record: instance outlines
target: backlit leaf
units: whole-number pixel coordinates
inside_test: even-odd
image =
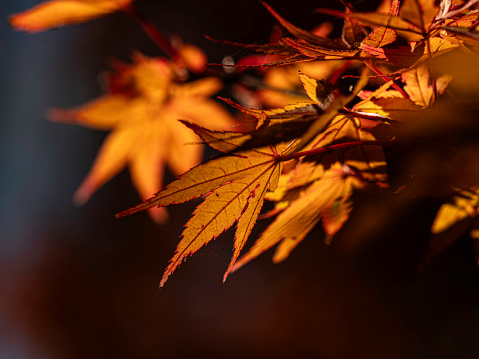
[[[404,0],[401,7],[400,11],[400,15],[403,19],[408,21],[414,24],[424,32],[426,32],[430,27],[434,19],[439,12],[439,8],[435,5],[436,1],[434,0]]]
[[[111,75],[110,84],[111,89],[110,93],[77,109],[69,110],[56,110],[49,112],[52,120],[83,125],[104,130],[111,130],[91,170],[76,192],[75,199],[78,204],[85,203],[97,189],[126,167],[130,169],[132,180],[142,199],[147,199],[162,187],[163,168],[166,164],[177,176],[197,165],[201,161],[202,149],[198,143],[199,139],[193,132],[177,120],[181,118],[215,129],[231,129],[234,122],[224,108],[207,97],[221,88],[221,82],[215,78],[205,78],[184,85],[174,82],[171,64],[160,58],[149,58],[136,53],[134,65],[117,65],[120,72]],[[150,210],[153,219],[159,222],[164,222],[164,210]]]
[[[225,275],[225,279],[235,262],[255,223],[262,205],[264,197],[268,188],[272,190],[277,186],[281,165],[276,159],[276,149],[268,148],[260,151],[246,152],[240,157],[228,157],[210,161],[191,170],[169,185],[146,203],[124,213],[120,213],[118,217],[157,205],[167,205],[173,203],[179,203],[207,193],[204,202],[197,207],[182,234],[182,238],[172,259],[166,269],[160,284],[161,287],[184,259],[215,238],[238,221],[235,239],[235,249],[231,263]]]
[[[288,22],[275,11],[266,3],[262,2],[263,4],[268,10],[280,23],[283,26],[293,35],[299,39],[321,46],[327,49],[336,49],[340,50],[342,49],[346,50],[347,46],[329,39],[314,35],[310,32],[301,29]]]
[[[476,216],[479,205],[479,195],[477,188],[471,188],[473,189],[464,190],[458,193],[458,195],[454,196],[452,202],[443,204],[437,214],[431,229],[432,233],[438,233],[443,231],[450,227],[454,224],[466,218],[471,218]]]
[[[299,198],[292,202],[261,235],[249,252],[239,259],[234,268],[236,270],[268,249],[281,242],[273,259],[274,262],[278,262],[286,258],[289,254],[305,237],[322,217],[329,236],[333,235],[347,218],[350,209],[344,208],[354,186],[361,185],[360,181],[346,174],[340,163],[335,163],[320,179],[316,181],[301,194]],[[344,211],[332,213],[337,209]]]
[[[9,18],[9,22],[15,29],[30,32],[38,32],[70,24],[80,23],[86,21],[120,10],[127,6],[135,0],[54,0],[44,2],[31,9],[21,13],[13,15]]]
[[[478,222],[479,196],[477,187],[458,191],[456,195],[452,197],[451,201],[442,205],[437,213],[431,229],[433,235],[431,239],[426,253],[419,266],[421,271],[449,247],[453,245],[463,234],[469,231],[472,239],[477,241],[478,231]]]
[[[254,156],[246,157],[228,156],[211,160],[186,172],[177,180],[171,183],[151,198],[135,207],[119,213],[116,217],[120,217],[138,212],[157,206],[166,206],[185,202],[199,197],[211,191],[227,182],[242,178],[256,172],[261,168],[271,163],[271,157],[265,156]]]
[[[428,70],[426,66],[421,66],[421,67],[402,73],[402,79],[405,83],[404,89],[408,94],[411,100],[416,104],[423,107],[427,107],[431,105],[434,99],[434,94]],[[446,74],[436,80],[436,87],[439,94],[443,93],[443,92],[452,78]]]
[[[332,49],[321,47],[316,46],[308,42],[302,40],[284,39],[284,42],[292,47],[297,49],[302,54],[309,57],[327,59],[329,60],[334,59],[353,58],[357,56],[360,51],[356,49],[351,50],[349,49]]]
[[[380,26],[374,29],[362,42],[361,47],[363,48],[364,44],[373,47],[379,48],[392,43],[396,41],[397,35],[396,30],[392,28]],[[399,9],[399,0],[393,0],[391,7],[388,14],[392,16],[397,16]]]
[[[415,33],[420,33],[421,28],[419,26],[400,17],[398,17],[388,14],[382,14],[373,12],[357,13],[354,12],[346,13],[335,10],[325,9],[318,9],[319,12],[345,18],[350,18],[355,20],[359,23],[365,26],[374,27],[378,26]]]

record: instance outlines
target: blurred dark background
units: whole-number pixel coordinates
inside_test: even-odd
[[[233,249],[231,230],[185,262],[160,292],[158,282],[175,249],[182,229],[196,203],[170,207],[171,221],[167,226],[156,226],[144,213],[116,221],[114,214],[139,202],[126,170],[98,191],[86,206],[75,207],[70,198],[90,167],[105,133],[46,121],[45,112],[49,107],[73,107],[92,99],[102,93],[97,79],[110,57],[128,61],[132,49],[151,56],[162,55],[127,15],[117,14],[79,25],[32,35],[12,31],[6,23],[6,17],[39,3],[35,0],[5,0],[0,3],[1,25],[0,100],[0,358],[12,359],[101,358],[288,358],[293,357],[340,358],[477,358],[479,354],[479,274],[467,241],[461,240],[420,275],[415,270],[426,247],[435,207],[423,202],[401,214],[382,237],[354,256],[339,253],[334,246],[324,246],[321,233],[315,230],[284,264],[272,265],[270,252],[221,282]],[[266,40],[275,21],[257,0],[236,1],[138,0],[138,8],[164,31],[175,31],[185,40],[206,50],[210,61],[217,62],[237,50],[207,41],[204,36],[248,43]],[[290,2],[272,0],[268,3],[289,20],[309,30],[322,20],[312,9],[323,6],[340,8],[340,4],[305,0]],[[265,226],[263,222],[251,235],[255,238]],[[372,7],[371,3],[359,2],[357,6]],[[341,20],[332,20],[340,28]]]

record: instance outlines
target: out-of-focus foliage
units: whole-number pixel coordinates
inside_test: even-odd
[[[219,130],[232,128],[234,122],[226,110],[219,104],[208,98],[222,87],[220,79],[210,77],[183,84],[177,78],[175,65],[161,58],[151,58],[138,54],[133,54],[134,65],[119,63],[114,64],[116,71],[110,75],[108,94],[75,110],[51,110],[50,117],[56,121],[74,123],[102,130],[112,130],[111,134],[106,138],[92,169],[75,194],[75,200],[80,204],[86,202],[96,189],[109,180],[125,167],[129,167],[133,183],[143,199],[147,199],[162,186],[163,167],[166,163],[175,175],[179,175],[199,164],[202,158],[202,147],[198,145],[199,139],[194,133],[180,123],[177,119],[188,119],[198,124]],[[164,207],[149,210],[153,219],[161,223],[166,220]]]
[[[38,32],[61,26],[83,22],[103,16],[107,14],[121,10],[129,6],[135,0],[55,0],[42,3],[31,9],[21,13],[13,15],[9,18],[11,24],[15,29],[31,32]]]

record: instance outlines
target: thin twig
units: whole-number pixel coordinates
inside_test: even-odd
[[[172,59],[175,59],[178,55],[177,50],[172,46],[170,42],[153,23],[140,13],[137,10],[132,4],[123,7],[123,11],[140,24],[140,25],[143,30],[151,39],[166,55]]]
[[[369,68],[382,78],[385,82],[389,82],[391,80],[384,74],[369,60],[370,61],[364,61],[364,62],[368,67]],[[405,98],[409,98],[409,97],[401,87],[400,87],[393,81],[392,85],[391,86],[396,90],[401,93],[401,95]]]

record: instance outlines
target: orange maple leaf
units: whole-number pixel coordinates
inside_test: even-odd
[[[285,150],[289,144],[284,144],[240,152],[235,156],[220,157],[209,161],[190,170],[147,201],[131,209],[118,213],[117,218],[157,206],[165,206],[177,203],[182,203],[206,194],[205,200],[195,210],[192,217],[186,225],[175,253],[163,275],[160,286],[164,285],[170,275],[176,270],[183,260],[229,228],[237,221],[233,257],[224,277],[224,281],[233,267],[258,217],[267,191],[272,191],[276,188],[283,164],[278,159],[278,154]]]
[[[342,226],[347,219],[352,208],[349,199],[353,189],[365,185],[357,178],[352,176],[348,167],[336,162],[305,190],[300,193],[299,197],[290,204],[261,235],[249,252],[240,258],[233,269],[235,271],[273,246],[280,243],[273,258],[273,262],[279,262],[285,259],[289,254],[306,236],[313,228],[320,219],[322,219],[324,228],[328,236],[334,235]]]
[[[374,47],[379,48],[392,43],[396,40],[397,34],[395,29],[382,26],[377,27],[362,41],[361,46],[368,45]],[[397,16],[399,8],[399,0],[393,0],[391,7],[387,15]]]
[[[200,139],[177,119],[188,119],[198,124],[216,129],[228,129],[232,127],[233,120],[223,107],[208,97],[222,88],[221,82],[215,78],[206,78],[185,84],[175,81],[174,69],[170,63],[161,58],[151,58],[138,54],[133,55],[134,65],[118,64],[119,73],[110,79],[110,92],[102,97],[73,110],[52,110],[49,117],[55,121],[79,124],[98,129],[111,130],[102,147],[91,170],[76,192],[74,197],[76,202],[81,204],[87,201],[96,190],[128,165],[132,180],[142,199],[148,198],[162,187],[162,177],[163,167],[166,163],[175,175],[180,175],[198,164],[202,157],[202,148],[198,143]],[[165,209],[151,209],[150,213],[157,222],[165,221]]]
[[[10,16],[9,21],[14,28],[32,33],[47,30],[56,27],[84,22],[114,12],[118,11],[132,3],[135,0],[55,0],[42,3],[33,8],[23,12]]]
[[[349,217],[352,206],[350,197],[354,189],[364,188],[373,182],[377,187],[387,187],[386,161],[383,151],[379,146],[360,146],[346,149],[340,153],[323,153],[313,161],[309,160],[300,161],[292,171],[281,175],[278,187],[275,192],[267,195],[266,199],[278,202],[281,213],[271,225],[265,230],[249,252],[239,259],[233,270],[236,270],[265,251],[279,243],[273,261],[278,262],[284,260],[289,254],[306,236],[320,220],[326,235],[326,241],[330,242],[332,237],[338,232]],[[374,136],[360,129],[360,120],[340,115],[334,118],[326,129],[313,141],[312,146],[307,146],[307,150],[323,148],[331,144],[354,140],[365,141],[374,141]]]

